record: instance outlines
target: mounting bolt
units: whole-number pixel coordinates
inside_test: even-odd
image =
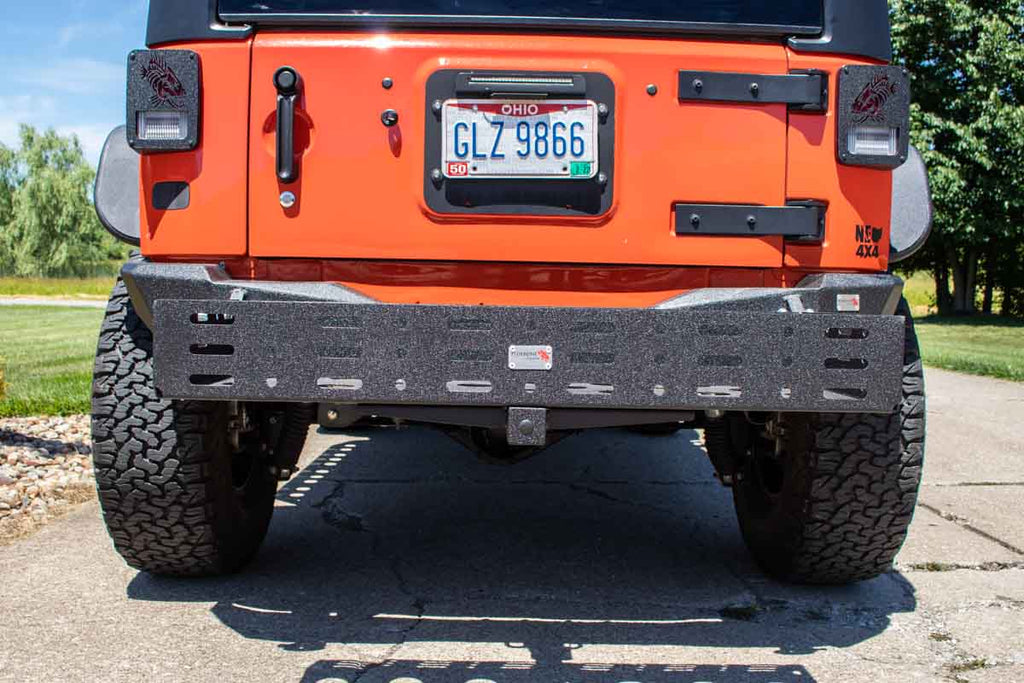
[[[702,93],[704,86],[702,79],[696,78],[692,83],[694,91],[698,94]]]
[[[604,103],[599,103],[597,107],[597,111],[600,117],[606,117],[609,112],[608,106]]]
[[[528,419],[523,419],[518,425],[518,430],[521,434],[526,435],[533,435],[535,428],[534,423]]]
[[[754,230],[756,228],[757,220],[754,215],[748,215],[746,220],[748,226],[750,230]]]
[[[444,177],[440,169],[435,168],[430,171],[430,177],[434,184],[439,186],[443,183]]]
[[[596,180],[599,185],[603,186],[607,185],[608,181],[608,177],[606,173],[601,172],[597,175]]]
[[[386,109],[381,115],[381,120],[385,127],[392,127],[398,124],[399,118],[398,112],[393,109]]]
[[[759,95],[759,85],[756,81],[750,84],[750,92],[753,98],[757,98]]]
[[[333,409],[327,411],[326,417],[331,421],[334,421],[338,419],[339,415],[337,411]]]
[[[658,89],[657,85],[652,83],[646,86],[646,91],[649,96],[654,96],[658,93]]]
[[[697,214],[692,214],[690,218],[690,222],[691,226],[695,229],[699,228],[701,221],[701,217]]]
[[[386,77],[382,80],[381,84],[384,89],[391,89],[393,86],[393,81],[391,77]]]
[[[279,199],[280,203],[283,208],[288,209],[292,208],[296,203],[296,197],[294,193],[290,191],[285,191],[280,194]]]
[[[442,103],[439,99],[435,99],[432,103],[431,108],[434,113],[439,115],[442,110]]]

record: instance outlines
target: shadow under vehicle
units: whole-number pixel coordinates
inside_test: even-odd
[[[914,587],[898,572],[845,587],[798,587],[766,579],[746,556],[726,492],[717,483],[693,431],[669,439],[642,437],[618,430],[596,431],[560,442],[549,455],[510,469],[478,463],[468,452],[430,430],[377,428],[332,438],[322,433],[314,438],[325,445],[279,493],[276,521],[264,549],[245,574],[183,582],[140,572],[131,582],[127,594],[133,600],[212,602],[216,619],[245,638],[280,644],[281,657],[318,651],[326,654],[305,668],[303,680],[388,681],[667,681],[813,681],[814,671],[787,661],[824,649],[849,647],[874,637],[889,627],[891,615],[915,610]],[[679,662],[684,647],[729,650],[728,665]]]

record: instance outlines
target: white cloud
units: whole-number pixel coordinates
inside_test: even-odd
[[[40,125],[51,120],[56,110],[56,102],[54,97],[24,94],[9,96],[0,96],[0,142],[10,147],[19,145],[19,123]]]
[[[19,134],[19,124],[29,124],[41,129],[54,128],[61,135],[77,135],[86,158],[93,167],[98,163],[103,144],[113,126],[98,124],[84,124],[53,125],[53,119],[57,109],[56,101],[50,96],[18,95],[16,96],[0,96],[0,142],[9,147],[17,147],[20,141]]]
[[[119,64],[84,58],[59,59],[38,67],[24,67],[11,70],[17,75],[15,80],[24,85],[33,86],[39,89],[78,95],[89,95],[102,96],[123,88],[125,77],[125,67]]]
[[[121,32],[125,29],[119,22],[113,21],[100,22],[90,21],[84,21],[65,25],[58,30],[57,48],[65,48],[80,39],[86,39],[93,42],[99,37],[115,35]]]
[[[94,124],[61,126],[55,130],[62,135],[76,135],[80,142],[87,161],[95,168],[98,164],[100,155],[107,136],[111,131],[110,127]]]

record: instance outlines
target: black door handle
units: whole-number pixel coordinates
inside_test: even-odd
[[[297,181],[298,173],[295,161],[294,127],[295,111],[295,104],[301,90],[301,77],[292,67],[284,66],[276,71],[273,78],[274,84],[278,94],[277,103],[276,150],[276,174],[281,183],[289,184]]]

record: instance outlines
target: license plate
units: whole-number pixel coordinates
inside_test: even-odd
[[[588,179],[598,174],[598,115],[596,102],[576,100],[449,100],[443,103],[442,123],[443,137],[442,173],[449,178]]]

